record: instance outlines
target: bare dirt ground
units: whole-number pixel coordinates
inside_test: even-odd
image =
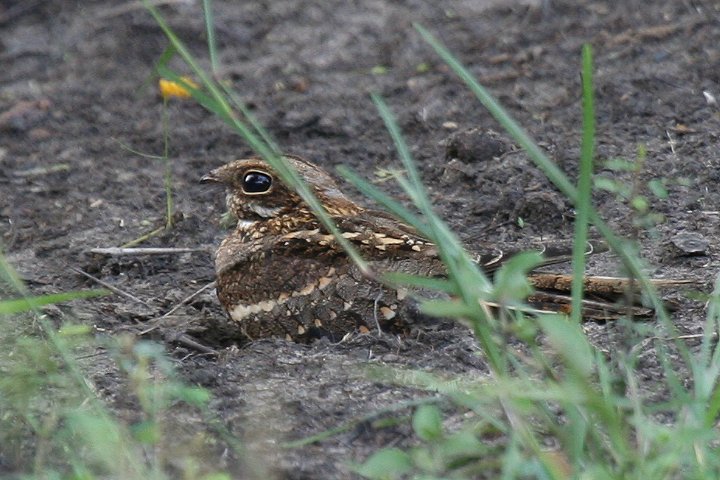
[[[397,116],[438,209],[469,244],[570,237],[572,207],[509,141],[490,141],[484,132],[499,127],[413,30],[411,22],[420,22],[443,40],[568,173],[575,175],[580,141],[580,46],[587,41],[594,46],[598,116],[597,162],[614,158],[637,159],[639,144],[648,151],[641,173],[617,177],[645,192],[649,180],[666,179],[669,198],[652,202],[651,209],[664,217],[657,227],[640,238],[653,275],[697,279],[709,285],[717,273],[720,152],[718,148],[720,77],[720,9],[714,1],[565,1],[512,3],[395,1],[335,2],[311,1],[214,2],[222,71],[283,148],[329,168],[346,163],[372,179],[375,170],[397,166],[393,146],[367,93],[381,92]],[[170,102],[171,147],[179,224],[143,246],[207,248],[207,253],[135,257],[105,257],[86,254],[89,248],[117,246],[163,224],[163,163],[134,154],[122,146],[153,154],[162,153],[162,105],[150,73],[167,42],[147,12],[132,2],[4,2],[0,7],[0,239],[10,260],[36,294],[98,286],[70,268],[80,268],[139,298],[143,303],[117,296],[50,309],[58,322],[73,317],[93,326],[99,336],[126,331],[136,332],[214,278],[211,251],[227,232],[219,225],[224,206],[223,193],[197,184],[200,177],[214,167],[252,153],[246,144],[200,107],[189,102]],[[228,429],[246,440],[257,463],[279,478],[351,478],[347,463],[362,460],[380,446],[412,444],[408,425],[377,429],[373,421],[301,449],[280,449],[280,441],[306,437],[383,408],[433,393],[368,379],[365,366],[378,365],[426,370],[448,375],[486,373],[479,349],[462,327],[440,329],[421,338],[379,338],[366,334],[336,345],[321,341],[307,346],[269,339],[238,347],[225,346],[219,359],[172,342],[177,326],[189,321],[198,324],[224,314],[210,291],[198,297],[145,337],[162,340],[186,382],[208,388],[214,396],[210,407]],[[83,363],[98,392],[122,417],[132,422],[137,411],[111,357],[102,349]],[[178,3],[162,9],[172,26],[198,56],[207,57],[201,3]],[[208,426],[191,410],[180,407],[167,421],[178,446],[199,438]],[[598,194],[595,202],[603,216],[623,234],[634,235],[631,211],[611,194]],[[249,464],[222,444],[198,441],[214,465],[242,478]],[[683,300],[673,318],[682,333],[698,333],[704,316],[703,305]],[[703,253],[689,258],[671,245],[678,233],[701,234],[710,243]],[[614,324],[590,324],[596,342],[612,342]],[[0,472],[23,472],[22,456],[14,463],[4,458]],[[614,272],[614,260],[609,255],[594,262],[594,268]],[[659,365],[651,357],[644,366],[648,380],[659,375]]]

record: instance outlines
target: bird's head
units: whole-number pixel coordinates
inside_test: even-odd
[[[224,185],[227,189],[227,208],[239,219],[239,225],[261,222],[277,222],[291,219],[296,223],[314,221],[314,216],[308,206],[296,192],[281,181],[278,174],[261,158],[252,158],[233,161],[210,172],[201,179],[201,183],[216,183]],[[340,190],[332,177],[323,169],[307,161],[295,156],[286,155],[282,157],[292,165],[331,215],[345,215],[357,213],[362,209],[345,196]]]

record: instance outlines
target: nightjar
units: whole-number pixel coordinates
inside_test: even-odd
[[[230,162],[202,177],[202,182],[220,183],[227,188],[227,207],[238,219],[237,227],[220,245],[216,253],[217,295],[232,321],[248,339],[277,336],[299,341],[325,336],[338,340],[350,332],[379,328],[396,329],[402,324],[406,290],[389,288],[363,275],[298,194],[284,184],[270,166],[259,157]],[[441,276],[446,272],[434,246],[411,228],[383,212],[362,207],[346,196],[327,172],[318,166],[297,156],[285,155],[323,205],[342,233],[360,252],[374,272],[399,272],[427,276]],[[536,307],[563,311],[568,305],[557,292],[569,288],[570,276],[539,273],[529,277],[539,290],[531,301]],[[476,255],[477,261],[488,273],[495,270],[510,254],[495,248]],[[584,315],[600,318],[613,308],[602,300],[595,305],[590,299],[584,307]],[[566,243],[555,249],[546,246],[547,263],[567,260],[569,251]],[[587,277],[599,279],[601,292],[620,288],[614,278]],[[638,309],[636,315],[649,314],[650,310]]]

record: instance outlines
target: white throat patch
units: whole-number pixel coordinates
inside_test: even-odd
[[[257,222],[258,221],[247,220],[243,219],[239,219],[237,224],[237,228],[244,231],[251,229]]]
[[[258,215],[264,218],[271,218],[276,216],[281,211],[282,207],[276,207],[272,208],[264,207],[251,201],[248,205],[249,209]]]

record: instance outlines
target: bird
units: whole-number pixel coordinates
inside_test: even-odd
[[[367,332],[375,328],[396,331],[406,328],[409,290],[390,287],[369,276],[356,265],[299,194],[283,182],[275,170],[260,157],[251,157],[233,161],[213,170],[201,178],[201,182],[223,185],[227,191],[226,201],[229,212],[238,219],[237,225],[221,243],[215,255],[216,285],[217,296],[240,337],[250,341],[268,337],[279,337],[304,343],[324,336],[336,341],[353,332]],[[435,245],[412,228],[387,213],[360,205],[343,193],[334,178],[323,168],[298,156],[286,154],[282,159],[291,164],[322,205],[343,236],[355,247],[367,262],[371,272],[398,272],[429,277],[441,277],[447,273]],[[531,273],[529,279],[537,289],[529,303],[542,311],[569,312],[570,298],[560,292],[569,291],[571,276],[551,273]],[[488,273],[495,271],[517,250],[494,247],[472,253],[478,265]],[[585,288],[600,295],[624,293],[627,282],[613,277],[586,277]],[[585,300],[583,315],[594,319],[617,314],[619,309],[603,297]],[[545,245],[546,264],[570,260],[568,242],[559,246]],[[651,309],[635,305],[630,312],[637,317],[652,314]],[[601,241],[589,242],[589,253],[608,250]]]

